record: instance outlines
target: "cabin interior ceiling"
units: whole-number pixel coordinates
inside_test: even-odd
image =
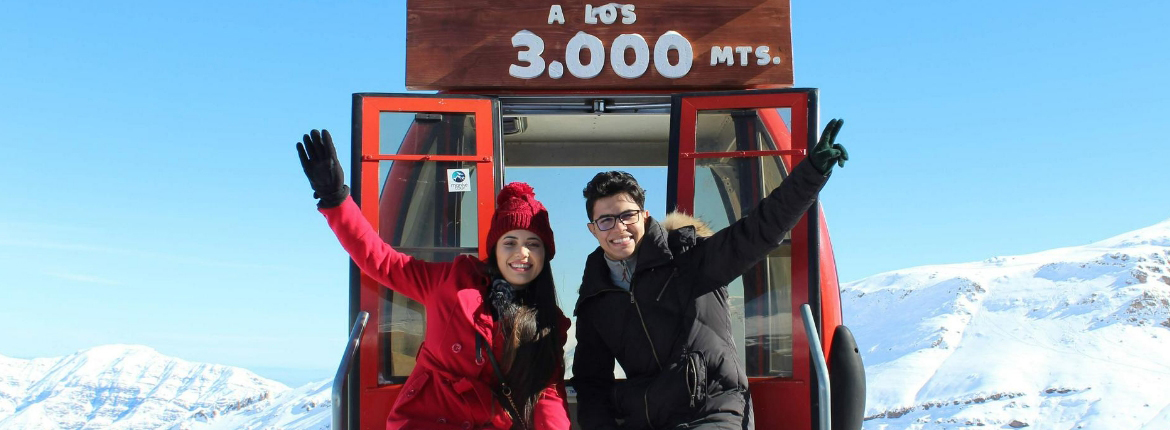
[[[504,148],[505,164],[512,167],[542,166],[666,166],[668,162],[670,127],[670,118],[668,114],[637,114],[607,113],[603,114],[550,114],[508,115],[525,118],[526,126],[523,132],[504,136]],[[700,115],[697,129],[701,134],[698,139],[710,139],[727,132],[725,115]]]
[[[566,141],[583,142],[624,140],[629,141],[659,141],[666,142],[669,138],[669,115],[661,114],[539,114],[535,115],[525,115],[527,126],[524,132],[504,137],[509,142],[521,142]]]

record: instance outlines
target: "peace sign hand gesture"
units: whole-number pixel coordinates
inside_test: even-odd
[[[809,158],[814,167],[823,175],[828,175],[835,164],[843,168],[845,161],[848,160],[848,154],[843,145],[835,143],[836,137],[843,123],[843,119],[832,119],[822,133],[820,139],[811,152]]]

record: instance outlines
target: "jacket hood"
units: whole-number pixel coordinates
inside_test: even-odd
[[[694,227],[696,236],[701,237],[711,237],[714,233],[707,223],[696,217],[682,212],[675,212],[668,213],[662,222],[662,227],[668,231],[674,231],[684,227]]]

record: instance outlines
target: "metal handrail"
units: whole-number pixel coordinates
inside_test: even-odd
[[[831,429],[831,403],[829,374],[819,335],[815,325],[810,304],[802,304],[801,308],[802,318],[811,350],[810,354],[817,374],[819,403],[820,429],[827,430]]]
[[[332,384],[332,430],[347,430],[348,424],[345,415],[347,409],[342,396],[345,386],[346,378],[354,355],[360,343],[360,339],[369,317],[369,313],[361,310],[358,315],[349,337],[342,359]]]

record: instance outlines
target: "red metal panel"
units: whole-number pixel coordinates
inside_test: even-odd
[[[693,155],[696,149],[697,117],[698,108],[692,104],[690,99],[683,99],[681,105],[679,126],[678,183],[667,185],[677,187],[677,194],[676,210],[690,214],[694,214],[694,185],[696,162],[694,158],[685,156],[688,154]]]
[[[481,260],[486,260],[493,244],[487,244],[487,237],[495,207],[495,171],[491,158],[494,152],[495,137],[499,131],[497,127],[500,119],[493,110],[493,103],[485,100],[478,107],[476,114],[480,120],[477,124],[476,133],[476,148],[477,156],[483,157],[486,161],[480,161],[477,177],[477,199],[478,231],[480,247],[479,256]],[[503,144],[502,140],[499,144]]]
[[[836,327],[843,324],[842,310],[839,285],[833,250],[823,209],[821,209],[819,218],[821,221],[819,227],[820,242],[819,257],[821,297],[821,316],[823,324],[822,334],[823,350],[827,361],[831,350]]]
[[[761,404],[769,405],[765,409],[784,404],[793,403],[793,415],[789,417],[775,417],[780,421],[769,421],[773,423],[792,423],[792,428],[809,428],[812,422],[811,418],[812,408],[810,386],[813,376],[811,372],[810,349],[799,309],[801,305],[809,302],[808,288],[796,288],[796,286],[807,286],[809,282],[808,271],[808,218],[806,214],[792,230],[792,282],[794,286],[791,297],[793,344],[793,379],[801,382],[800,386],[786,387],[782,390],[760,390]],[[756,392],[753,386],[753,397]]]
[[[749,382],[753,403],[754,416],[757,429],[790,429],[811,428],[811,407],[808,400],[810,389],[808,383],[804,380],[776,378],[750,378]],[[800,400],[802,397],[807,400]]]
[[[379,362],[378,355],[380,344],[378,324],[382,319],[381,307],[379,306],[381,286],[363,273],[360,277],[360,309],[370,313],[371,328],[364,331],[359,349],[359,376],[358,380],[361,410],[359,420],[362,428],[372,428],[371,424],[381,420],[384,424],[389,408],[380,407],[379,399],[369,396],[367,390],[377,386],[377,379]],[[361,192],[362,211],[364,217],[377,229],[379,188],[377,162],[362,161],[361,166]],[[362,155],[377,154],[379,150],[380,123],[379,118],[380,111],[375,104],[376,99],[363,99],[361,149]]]

